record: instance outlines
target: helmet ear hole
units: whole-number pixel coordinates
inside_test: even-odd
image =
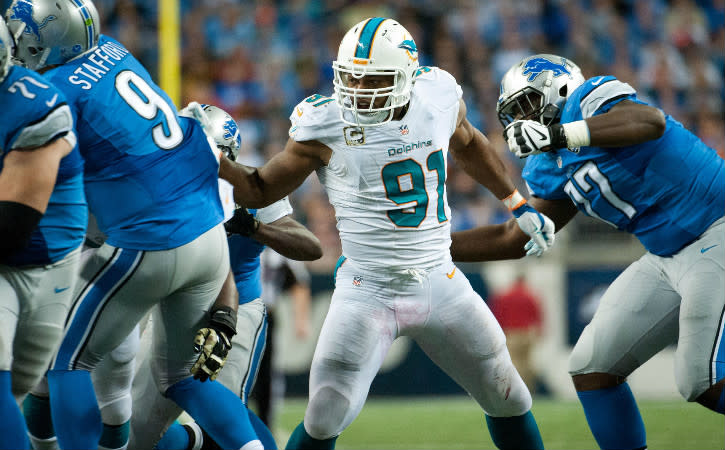
[[[568,88],[567,84],[564,84],[559,90],[559,96],[562,97],[566,97]]]

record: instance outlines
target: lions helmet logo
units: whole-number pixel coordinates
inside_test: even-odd
[[[34,35],[39,42],[41,40],[40,31],[43,28],[51,21],[57,19],[57,17],[53,15],[46,16],[41,23],[37,23],[33,18],[33,5],[31,2],[24,0],[19,0],[12,6],[9,20],[16,20],[20,21],[26,25],[26,26],[22,33]]]
[[[539,57],[528,60],[524,66],[523,75],[528,75],[527,81],[531,82],[539,75],[545,71],[552,71],[555,77],[563,75],[571,75],[571,72],[567,68],[565,64],[566,60],[562,58],[562,63],[560,64],[556,63],[544,58]]]
[[[230,119],[223,124],[224,136],[223,134],[224,139],[236,141],[238,147],[242,146],[241,145],[241,138],[238,127],[235,121]]]

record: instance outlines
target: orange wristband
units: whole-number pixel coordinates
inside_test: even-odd
[[[510,195],[502,200],[505,206],[511,211],[515,210],[527,202],[527,200],[519,193],[516,188]]]

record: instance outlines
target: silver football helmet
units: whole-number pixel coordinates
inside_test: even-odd
[[[524,59],[509,69],[502,79],[497,107],[498,117],[504,128],[515,120],[527,119],[537,121],[547,126],[557,122],[560,117],[561,109],[567,98],[576,88],[583,84],[585,80],[579,67],[571,61],[563,57],[549,54],[538,54]]]
[[[37,70],[47,66],[61,64],[93,48],[97,43],[100,32],[100,19],[94,4],[89,0],[14,0],[6,12],[7,25],[16,41],[16,58],[30,69]]]
[[[393,119],[395,109],[406,105],[410,99],[416,72],[419,66],[417,46],[409,32],[395,20],[377,17],[367,19],[353,26],[344,36],[340,45],[337,60],[333,62],[335,97],[340,108],[343,121],[349,124],[371,126],[383,124]],[[390,76],[393,82],[391,86],[376,88],[357,88],[350,86],[349,81],[354,78],[358,80],[366,76]],[[386,98],[384,105],[376,105],[376,100]]]
[[[241,146],[241,135],[237,124],[233,117],[222,109],[212,105],[202,104],[201,106],[207,118],[207,123],[204,129],[215,142],[220,150],[224,153],[226,157],[233,161],[237,159]]]
[[[14,50],[14,41],[4,21],[0,16],[0,83],[4,80],[9,70],[12,61]]]

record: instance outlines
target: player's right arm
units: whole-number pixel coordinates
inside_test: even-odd
[[[236,203],[252,208],[260,208],[268,205],[282,198],[299,187],[309,174],[329,161],[331,151],[321,143],[315,141],[299,142],[289,139],[284,150],[276,155],[263,166],[259,168],[251,167],[236,163],[223,156],[220,161],[220,176],[234,186],[234,196]]]
[[[451,233],[452,244],[450,249],[453,260],[459,262],[476,262],[511,259],[517,259],[525,256],[524,246],[530,238],[517,224],[513,218],[503,224],[482,226],[467,230]],[[564,227],[576,214],[578,210],[569,198],[553,200],[531,197],[529,202],[533,208],[549,217],[554,223],[557,231]]]
[[[322,256],[323,252],[319,239],[303,225],[288,215],[268,224],[260,223],[255,233],[250,236],[260,242],[268,246],[282,255],[293,260],[304,261],[310,261],[318,259]]]

